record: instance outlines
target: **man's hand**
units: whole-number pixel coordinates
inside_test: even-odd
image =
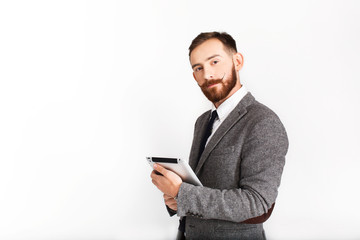
[[[179,190],[182,183],[182,180],[178,175],[173,172],[166,169],[158,164],[154,164],[154,169],[151,174],[152,181],[155,186],[162,192],[167,195],[173,198],[177,196]],[[157,172],[163,175],[158,175],[156,172]]]
[[[163,195],[165,202],[165,204],[171,209],[175,211],[177,211],[177,204],[176,200],[172,197],[165,194]]]

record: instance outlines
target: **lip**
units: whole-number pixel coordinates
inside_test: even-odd
[[[216,85],[220,83],[216,83],[214,84],[213,84],[209,86],[208,87],[208,88],[212,88],[216,86]]]

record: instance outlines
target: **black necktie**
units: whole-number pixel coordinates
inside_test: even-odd
[[[215,111],[213,111],[210,119],[207,126],[206,130],[202,139],[201,146],[200,144],[199,158],[199,160],[203,152],[206,145],[206,143],[212,132],[212,130],[214,122],[218,116],[217,113],[216,109]]]

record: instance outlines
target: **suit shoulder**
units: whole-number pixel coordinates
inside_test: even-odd
[[[265,105],[255,100],[254,101],[254,102],[246,107],[248,117],[252,118],[255,121],[261,121],[265,119],[271,118],[275,119],[280,120],[278,116],[275,112]]]
[[[261,136],[265,137],[266,136],[271,136],[272,139],[277,139],[277,145],[282,145],[285,152],[286,153],[289,144],[286,130],[283,124],[277,114],[268,107],[258,101],[254,101],[253,104],[248,105],[247,110],[247,120],[246,124],[250,135],[259,137]]]
[[[246,112],[247,110],[246,117],[247,121],[246,122],[248,129],[253,129],[259,127],[263,127],[268,126],[271,131],[278,132],[282,134],[286,135],[286,130],[283,124],[277,114],[272,110],[268,107],[261,103],[255,100],[253,102],[246,107]]]
[[[209,117],[211,110],[209,110],[205,112],[198,117],[195,123],[195,125],[199,123],[200,122],[202,122],[202,120]]]

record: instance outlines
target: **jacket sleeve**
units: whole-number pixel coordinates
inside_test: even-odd
[[[242,147],[242,151],[241,155],[239,188],[231,189],[214,189],[207,187],[196,186],[183,182],[178,193],[178,216],[193,216],[205,219],[214,219],[225,220],[235,222],[240,222],[263,215],[270,209],[275,202],[285,161],[285,157],[288,147],[288,141],[285,129],[280,121],[277,117],[269,117],[258,122],[251,129]]]

